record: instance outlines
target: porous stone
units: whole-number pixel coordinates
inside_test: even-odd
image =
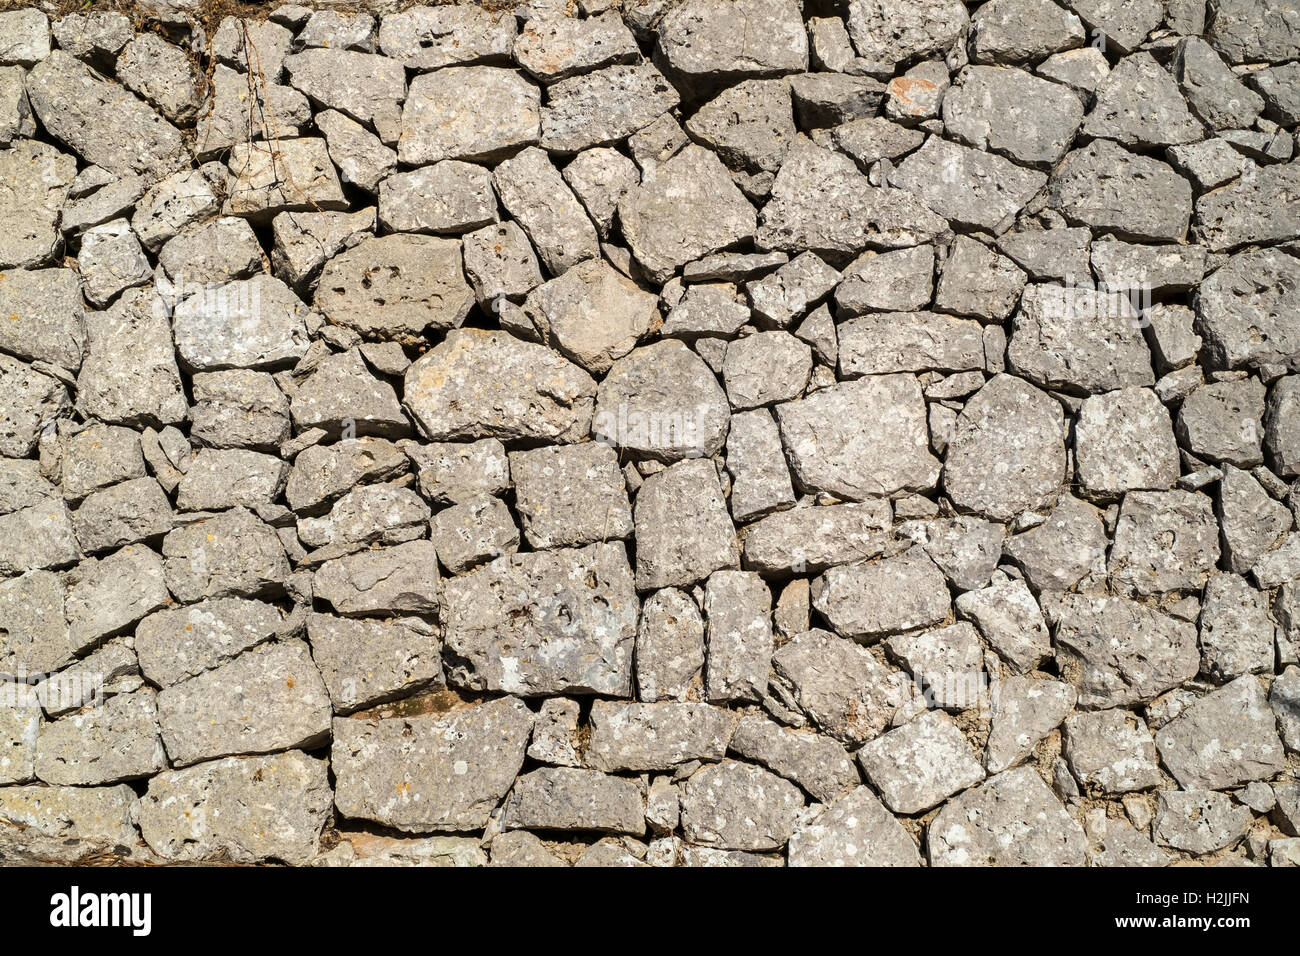
[[[685,782],[681,806],[683,834],[692,843],[719,848],[754,851],[775,850],[785,846],[806,802],[796,786],[764,769],[732,760],[727,760],[699,770]]]
[[[455,239],[405,234],[366,238],[327,261],[321,273],[313,302],[333,322],[368,337],[410,342],[428,330],[445,330],[460,327],[474,302],[472,291],[463,274],[461,243]]]
[[[788,850],[789,866],[921,866],[921,858],[913,839],[868,787],[862,786],[826,805],[821,812],[800,823],[790,836]]]
[[[876,737],[891,721],[897,711],[911,707],[917,699],[916,687],[903,673],[881,663],[866,649],[853,642],[824,630],[814,629],[797,636],[779,648],[772,658],[775,671],[791,688],[796,702],[824,732],[851,747],[856,747]]]
[[[293,640],[261,644],[227,663],[166,688],[158,696],[159,720],[168,755],[175,767],[234,754],[257,754],[297,748],[310,749],[328,740],[332,711],[329,695],[305,643]]]
[[[686,263],[755,237],[758,215],[736,186],[717,156],[704,148],[692,144],[656,169],[655,174],[625,193],[618,206],[618,219],[631,252],[646,273],[662,283]]]
[[[913,720],[865,745],[857,754],[857,759],[870,783],[879,791],[886,806],[896,813],[918,813],[935,806],[955,793],[980,782],[985,776],[984,770],[952,718],[939,711],[928,711]]]
[[[670,702],[626,704],[612,701],[593,702],[590,718],[591,735],[588,741],[586,757],[590,766],[605,772],[667,770],[696,760],[716,761],[722,758],[729,746],[736,726],[735,717],[727,710],[707,704]]]
[[[1078,688],[1080,707],[1094,709],[1145,703],[1193,678],[1200,668],[1195,626],[1125,598],[1062,593],[1043,596],[1042,610],[1053,631],[1057,665],[1063,677]],[[1114,635],[1127,635],[1122,643]]]
[[[1156,745],[1163,763],[1183,789],[1219,789],[1270,777],[1283,768],[1284,750],[1263,687],[1255,676],[1249,675],[1238,678],[1220,689],[1192,702],[1177,716],[1156,732]]]
[[[1076,469],[1080,485],[1087,493],[1106,496],[1137,489],[1166,490],[1178,480],[1180,469],[1177,445],[1168,412],[1153,391],[1143,388],[1127,388],[1093,396],[1084,401],[1075,424]]]
[[[397,142],[399,159],[403,164],[420,165],[447,159],[477,160],[498,159],[519,147],[537,142],[540,134],[540,89],[514,71],[492,66],[455,66],[417,75],[410,84],[401,113],[401,134]]]
[[[336,776],[335,805],[341,816],[376,822],[408,833],[481,831],[511,786],[522,765],[533,722],[532,715],[518,698],[504,697],[441,716],[432,715],[374,720],[335,718],[330,763]]]
[[[504,810],[504,825],[513,828],[535,828],[547,830],[642,834],[645,829],[645,802],[635,782],[591,770],[574,768],[541,768],[521,776],[515,784]]]
[[[177,771],[167,771],[152,779],[138,807],[142,838],[156,853],[168,860],[191,862],[221,859],[244,864],[275,861],[302,866],[318,853],[320,836],[328,817],[332,801],[326,762],[296,751],[266,757],[228,758]]]
[[[44,724],[36,741],[35,777],[48,784],[66,786],[101,786],[149,776],[165,768],[167,757],[159,731],[159,710],[155,693],[150,687],[132,693],[114,696],[98,707]]]
[[[912,374],[869,376],[823,388],[803,398],[776,406],[777,420],[792,471],[802,487],[852,500],[907,491],[926,491],[936,486],[940,464],[929,451],[928,427],[920,385]]]
[[[983,760],[989,773],[999,773],[1025,760],[1039,743],[1068,717],[1077,700],[1077,692],[1071,685],[1057,681],[1016,676],[997,682],[992,700],[992,720]]]
[[[404,375],[404,401],[427,438],[434,440],[512,439],[522,437],[573,442],[588,433],[597,386],[584,371],[540,345],[524,342],[502,332],[463,328],[449,333],[443,341],[411,365]]]
[[[1177,241],[1185,235],[1191,217],[1192,198],[1191,185],[1165,163],[1127,150],[1109,139],[1096,139],[1087,146],[1069,153],[1054,172],[1048,188],[1049,204],[1070,222],[1112,232],[1119,238],[1132,241]]]
[[[992,377],[966,404],[958,419],[944,458],[942,481],[946,491],[958,507],[1004,522],[1024,511],[1049,505],[1060,489],[1065,466],[1062,411],[1058,403],[1034,386],[1011,375],[1003,374]]]
[[[1086,837],[1082,827],[1071,818],[1034,769],[1023,767],[1002,772],[950,801],[931,822],[927,832],[927,852],[929,863],[934,866],[1008,865],[1082,865],[1085,859]]]
[[[638,605],[624,547],[620,542],[570,549],[506,556],[462,577],[447,581],[445,588],[445,645],[449,653],[449,673],[453,681],[475,689],[501,691],[529,696],[562,693],[595,693],[629,697]]]

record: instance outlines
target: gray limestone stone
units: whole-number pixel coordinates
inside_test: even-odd
[[[1147,702],[1193,678],[1200,668],[1195,626],[1123,597],[1054,593],[1043,597],[1042,606],[1046,619],[1052,628],[1058,668],[1063,678],[1078,687],[1080,708],[1099,709]]]
[[[797,636],[779,648],[772,659],[777,675],[788,683],[799,706],[824,732],[851,747],[856,747],[878,736],[900,709],[910,712],[918,700],[915,687],[905,674],[883,664],[866,649],[854,642],[822,630],[815,629]]]
[[[812,591],[813,606],[840,635],[861,640],[872,639],[938,623],[951,612],[950,598],[945,578],[922,549],[915,547],[902,554],[869,563],[831,568],[813,582]]]
[[[696,761],[718,761],[726,753],[736,726],[736,717],[725,709],[702,703],[661,702],[657,703],[622,703],[611,701],[597,701],[592,704],[586,759],[590,767],[607,772],[628,771],[667,770]]]
[[[402,234],[366,238],[330,259],[321,272],[314,300],[316,307],[333,322],[369,338],[393,339],[402,342],[415,342],[427,331],[459,328],[473,304],[473,293],[463,274],[461,243],[452,238]]]
[[[869,376],[823,388],[799,400],[777,405],[776,412],[783,442],[794,475],[802,488],[855,500],[907,491],[926,491],[936,486],[940,463],[928,452],[929,438],[923,398],[917,378],[907,374]]]
[[[638,605],[623,544],[609,544],[504,557],[445,585],[445,644],[451,680],[474,689],[501,691],[531,696],[561,693],[595,693],[629,697]]]
[[[986,364],[981,326],[975,321],[925,311],[876,313],[845,321],[838,326],[840,373],[846,377],[909,372],[982,370]]]
[[[1191,185],[1166,164],[1146,156],[1131,152],[1110,140],[1098,139],[1069,154],[1054,172],[1048,190],[1049,205],[1060,212],[1068,222],[1085,225],[1097,230],[1108,230],[1124,240],[1166,242],[1183,239],[1191,217],[1192,197]]]
[[[927,854],[931,866],[1020,865],[1083,865],[1087,839],[1081,826],[1073,820],[1033,768],[1023,767],[1002,772],[950,801],[931,822],[927,832]]]
[[[455,66],[417,75],[410,84],[401,116],[401,135],[398,141],[399,160],[405,164],[420,165],[445,159],[486,160],[502,158],[518,147],[536,143],[540,135],[540,89],[514,71],[492,66]]]
[[[638,696],[643,701],[684,700],[701,679],[700,675],[705,661],[705,625],[699,610],[692,598],[683,591],[673,588],[664,588],[649,596],[643,603],[636,641],[636,673]]]
[[[584,371],[540,345],[523,342],[503,332],[463,329],[450,332],[443,342],[420,357],[405,373],[404,401],[425,434],[431,440],[459,440],[489,438],[507,439],[524,437],[573,443],[589,431],[596,385]]]
[[[757,228],[757,213],[733,182],[718,157],[703,147],[690,145],[659,167],[639,185],[628,190],[618,204],[618,220],[633,256],[649,276],[663,282],[686,263],[753,238]]]
[[[996,375],[967,402],[957,421],[954,434],[945,454],[942,480],[945,489],[959,509],[972,511],[997,520],[1008,520],[1021,512],[1046,506],[1056,497],[1064,478],[1065,458],[1062,411],[1058,403],[1033,386],[1011,375]]]
[[[533,770],[518,779],[504,807],[503,822],[506,827],[566,831],[592,831],[641,835],[646,829],[644,797],[633,781],[586,769],[558,767]]]
[[[263,602],[238,598],[218,598],[182,607],[161,609],[142,619],[136,627],[134,638],[140,669],[152,683],[165,688],[230,661],[246,650],[264,642],[280,633],[284,624],[281,614],[274,606]]]
[[[1163,763],[1184,789],[1218,789],[1270,777],[1282,769],[1284,761],[1283,746],[1263,687],[1256,677],[1248,675],[1236,679],[1222,688],[1192,702],[1176,717],[1156,731],[1156,745]]]
[[[1160,845],[1195,854],[1205,854],[1231,845],[1244,836],[1254,818],[1248,808],[1235,805],[1228,795],[1206,790],[1174,791],[1161,790],[1157,796],[1157,808],[1153,828],[1154,839]]]
[[[47,784],[65,786],[101,786],[152,775],[165,768],[167,758],[159,732],[159,710],[155,693],[151,688],[144,688],[133,693],[114,696],[98,707],[44,724],[37,739],[35,770],[36,777]]]
[[[1021,168],[1003,158],[932,136],[921,148],[901,161],[890,176],[891,184],[912,193],[934,212],[956,224],[989,230],[1015,214],[1039,192],[1046,182],[1045,174]]]
[[[886,806],[896,813],[912,814],[922,812],[938,805],[953,794],[979,783],[985,776],[984,770],[952,718],[940,711],[928,711],[905,724],[866,744],[857,754],[857,759],[870,783],[879,791]]]
[[[808,64],[808,40],[798,5],[788,0],[740,0],[734,3],[717,0],[689,0],[668,10],[655,30],[658,52],[670,70],[687,81],[735,80],[753,76],[768,76],[804,71]]]
[[[433,544],[426,540],[418,539],[386,548],[367,550],[323,562],[313,579],[313,594],[343,615],[398,614],[432,614],[440,607],[437,556]]]
[[[1075,422],[1075,450],[1077,478],[1085,494],[1108,496],[1141,489],[1167,490],[1178,480],[1180,469],[1178,449],[1168,411],[1153,391],[1143,388],[1126,388],[1100,395],[1093,395],[1084,401]]]
[[[946,130],[967,145],[999,153],[1019,163],[1047,168],[1063,157],[1083,119],[1083,104],[1078,96],[1068,88],[1017,69],[998,67],[974,66],[963,75],[960,83],[948,91],[943,100],[943,117]]]
[[[852,158],[816,145],[803,137],[795,137],[772,187],[771,198],[763,208],[755,240],[760,247],[794,253],[807,250],[838,258],[857,254],[867,247],[900,248],[922,244],[945,230],[946,222],[910,191],[875,186],[859,171]]]
[[[231,757],[181,770],[164,772],[151,780],[146,794],[140,800],[138,812],[141,834],[148,845],[163,858],[179,862],[226,861],[245,864],[274,861],[297,865],[308,863],[318,852],[321,832],[328,819],[332,801],[326,762],[296,751],[264,757]]]
[[[893,815],[889,813],[868,787],[862,786],[827,804],[822,811],[799,823],[789,839],[788,853],[790,866],[921,866],[921,858],[913,839]]]
[[[335,167],[330,158],[325,140],[316,136],[298,139],[272,140],[270,144],[238,142],[231,148],[227,162],[231,180],[223,211],[228,215],[245,217],[255,222],[269,222],[277,213],[335,210],[345,208],[346,203]]]
[[[1072,685],[1057,681],[1020,677],[1011,677],[996,683],[992,700],[992,719],[984,756],[984,765],[990,773],[999,773],[1025,760],[1039,743],[1069,716],[1077,699],[1077,693]]]
[[[1121,708],[1073,715],[1064,722],[1064,752],[1071,771],[1082,786],[1090,792],[1113,794],[1146,789],[1159,785],[1162,779],[1156,757],[1155,745],[1145,722]]]
[[[798,508],[778,512],[749,526],[743,541],[743,562],[746,567],[763,573],[804,572],[817,573],[835,565],[852,563],[876,557],[887,548],[892,515],[887,502],[874,499],[863,502]]]
[[[409,833],[478,831],[483,828],[512,785],[523,763],[534,717],[518,698],[504,697],[445,714],[370,720],[335,718],[330,763],[336,777],[335,806],[342,817],[371,821]]]
[[[630,352],[659,321],[656,297],[639,288],[600,258],[581,262],[532,291],[524,303],[524,309],[542,341],[593,374],[601,375],[609,371],[614,362]]]
[[[1143,337],[1140,320],[1127,296],[1117,293],[1037,283],[1027,286],[1014,319],[1007,354],[1010,368],[1041,387],[1093,393],[1154,384],[1155,377],[1148,348]]]
[[[332,710],[329,695],[305,642],[293,640],[259,645],[224,664],[166,688],[158,696],[159,721],[169,757],[176,767],[230,755],[264,753],[297,748],[309,749],[328,740]]]
[[[731,760],[700,769],[685,782],[681,806],[683,835],[692,843],[719,848],[755,851],[777,850],[786,845],[805,803],[803,796],[794,784],[763,769]]]
[[[432,625],[418,618],[399,618],[384,620],[342,618],[312,612],[307,619],[307,636],[313,656],[337,714],[346,714],[442,685],[440,646]]]
[[[859,55],[869,59],[890,62],[903,62],[937,54],[941,56],[955,43],[964,38],[971,22],[963,5],[952,0],[908,0],[898,3],[888,3],[883,0],[852,0],[848,6],[848,30]]]
[[[756,762],[798,784],[816,800],[829,803],[858,787],[861,781],[858,772],[841,744],[823,735],[789,730],[759,715],[748,715],[741,718],[731,739],[730,750],[749,760]]]
[[[517,27],[514,16],[507,11],[489,11],[473,5],[452,5],[448,6],[417,6],[398,12],[387,13],[381,19],[378,34],[378,43],[383,52],[409,68],[422,72],[455,65],[508,60],[516,39]]]
[[[730,414],[727,400],[713,373],[701,358],[678,340],[663,340],[636,349],[614,362],[598,388],[591,428],[593,437],[622,450],[667,462],[716,454],[722,447],[728,430]]]
[[[770,591],[760,576],[752,571],[720,570],[710,575],[706,584],[703,608],[707,621],[707,653],[705,671],[705,693],[710,702],[759,701],[766,693],[773,645]]]
[[[188,602],[207,597],[274,597],[280,594],[289,575],[288,561],[279,539],[272,528],[247,509],[237,508],[176,528],[165,536],[162,546],[168,588],[177,599]]]
[[[33,68],[27,80],[27,91],[33,110],[48,133],[90,162],[119,174],[139,173],[161,178],[188,165],[180,131],[136,96],[123,93],[122,89],[61,50],[55,50]]]
[[[456,160],[445,160],[407,172],[394,173],[381,181],[379,187],[378,222],[385,231],[408,233],[458,234],[478,229],[498,220],[497,204],[490,173],[481,166]]]
[[[679,103],[679,93],[651,62],[628,65],[616,65],[559,81],[547,88],[547,104],[542,108],[540,120],[540,142],[545,149],[556,154],[570,154],[594,147],[611,145],[646,127]]]

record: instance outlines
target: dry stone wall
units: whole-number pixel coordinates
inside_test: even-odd
[[[1076,865],[1300,862],[1300,161],[1300,16],[1293,0],[825,0],[536,0],[519,4],[284,6],[217,16],[213,4],[174,0],[105,10],[12,5],[0,15],[0,794],[0,860],[503,865]]]

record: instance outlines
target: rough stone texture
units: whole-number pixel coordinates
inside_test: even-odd
[[[170,758],[177,767],[235,753],[262,753],[317,745],[328,738],[331,709],[328,693],[306,645],[298,640],[259,646],[221,666],[167,688],[158,695],[159,718]]]
[[[653,176],[644,177],[641,184],[627,191],[618,206],[618,218],[631,252],[648,275],[659,281],[666,281],[683,264],[754,236],[757,226],[755,210],[732,181],[717,155],[693,143],[655,170]]]
[[[872,638],[937,623],[950,612],[950,598],[944,576],[921,548],[915,547],[902,554],[870,563],[832,568],[814,581],[812,587],[812,604],[838,634],[858,639]]]
[[[984,755],[984,764],[990,773],[999,773],[1025,760],[1039,742],[1060,725],[1072,710],[1077,700],[1077,693],[1071,685],[1051,680],[1040,680],[1024,677],[1012,677],[998,683],[993,703],[992,721]]]
[[[0,862],[303,865],[1285,865],[1300,859],[1294,756],[1300,748],[1300,323],[1299,33],[1293,0],[576,0],[319,3],[240,11],[194,0],[150,0],[138,10],[10,4],[0,18],[0,713]]]
[[[1082,787],[1091,791],[1111,794],[1145,789],[1158,785],[1161,781],[1154,744],[1145,722],[1119,709],[1070,716],[1064,723],[1065,756],[1072,772]]]
[[[1074,821],[1031,767],[1004,771],[948,803],[930,823],[927,840],[929,864],[939,866],[1018,865],[1084,865],[1086,839],[1083,829]]]
[[[1254,676],[1245,676],[1192,703],[1156,733],[1156,744],[1162,761],[1184,789],[1218,789],[1270,777],[1282,768],[1284,758],[1282,742],[1278,735],[1273,714],[1262,686]]]
[[[683,790],[681,809],[684,836],[692,843],[724,849],[759,851],[781,849],[789,839],[805,802],[796,785],[761,768],[730,760],[698,770],[687,780]]]
[[[1097,139],[1088,145],[1069,154],[1053,174],[1049,187],[1049,201],[1069,222],[1085,225],[1097,230],[1111,230],[1118,238],[1135,241],[1178,241],[1186,233],[1192,210],[1192,190],[1190,184],[1164,162],[1131,152],[1109,140]]]
[[[406,832],[481,830],[514,781],[523,761],[534,718],[519,700],[506,697],[446,715],[370,720],[343,718],[334,720],[331,763],[336,775],[335,805],[342,816],[373,821]]]
[[[1044,601],[1044,613],[1053,631],[1058,666],[1063,677],[1078,688],[1080,706],[1090,708],[1122,706],[1146,702],[1194,677],[1200,666],[1194,626],[1124,598],[1061,594]],[[1126,635],[1126,641],[1116,640],[1116,635]]]
[[[850,793],[826,805],[822,812],[798,825],[789,840],[789,866],[864,866],[868,867],[921,866],[921,858],[913,839],[868,787],[859,787]]]
[[[471,160],[500,158],[514,149],[537,141],[540,129],[540,90],[513,70],[487,66],[455,67],[417,75],[410,84],[401,115],[398,155],[401,163],[424,164],[447,159]]]
[[[639,607],[624,547],[619,543],[592,545],[584,549],[551,551],[503,557],[474,572],[447,582],[445,592],[446,647],[450,672],[457,681],[474,688],[533,696],[577,692],[627,696],[631,686],[631,668]]]
[[[784,446],[795,477],[803,487],[853,500],[905,491],[924,491],[935,487],[940,465],[928,449],[928,427],[918,381],[911,374],[870,376],[822,389],[807,397],[777,406],[776,412]]]
[[[723,499],[716,468],[710,460],[690,459],[673,465],[648,479],[638,492],[635,515],[638,544],[636,559],[636,585],[640,590],[691,585],[720,569],[734,569],[738,566],[739,548]]]
[[[889,723],[897,710],[910,706],[916,698],[915,687],[905,674],[884,665],[865,649],[851,641],[822,630],[812,630],[798,636],[778,649],[772,660],[777,675],[788,684],[801,708],[828,734],[850,746],[857,746],[877,736]]]
[[[586,434],[591,422],[595,384],[585,372],[544,347],[519,340],[503,332],[465,329],[450,333],[443,342],[413,363],[404,375],[405,402],[427,437],[433,440],[470,440],[488,437],[549,439],[573,442]]]
[[[957,507],[1005,521],[1022,512],[1049,504],[1060,490],[1065,468],[1065,447],[1063,437],[1063,416],[1060,406],[1046,394],[1021,379],[1003,374],[990,379],[966,404],[958,419],[944,459],[943,485]]]
[[[591,706],[591,735],[587,748],[587,762],[594,768],[610,772],[623,771],[665,770],[697,760],[717,761],[725,754],[735,729],[735,718],[727,710],[707,704],[667,702],[647,704],[621,704],[614,702],[598,701]]]
[[[326,762],[294,750],[277,756],[240,758],[232,757],[178,771],[167,771],[152,779],[138,810],[142,836],[152,849],[165,859],[188,862],[222,859],[241,864],[274,861],[300,865],[311,860],[319,850],[319,838],[332,802]]]
[[[867,778],[880,793],[886,806],[896,813],[913,814],[928,810],[953,794],[984,780],[985,773],[960,731],[951,718],[939,711],[931,711],[867,744],[856,754]]]

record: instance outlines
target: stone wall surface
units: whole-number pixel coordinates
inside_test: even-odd
[[[0,32],[0,860],[321,865],[1141,865],[1300,862],[1300,14],[1294,0],[550,0],[494,5],[375,3],[271,7],[156,0],[98,8],[5,4]]]

